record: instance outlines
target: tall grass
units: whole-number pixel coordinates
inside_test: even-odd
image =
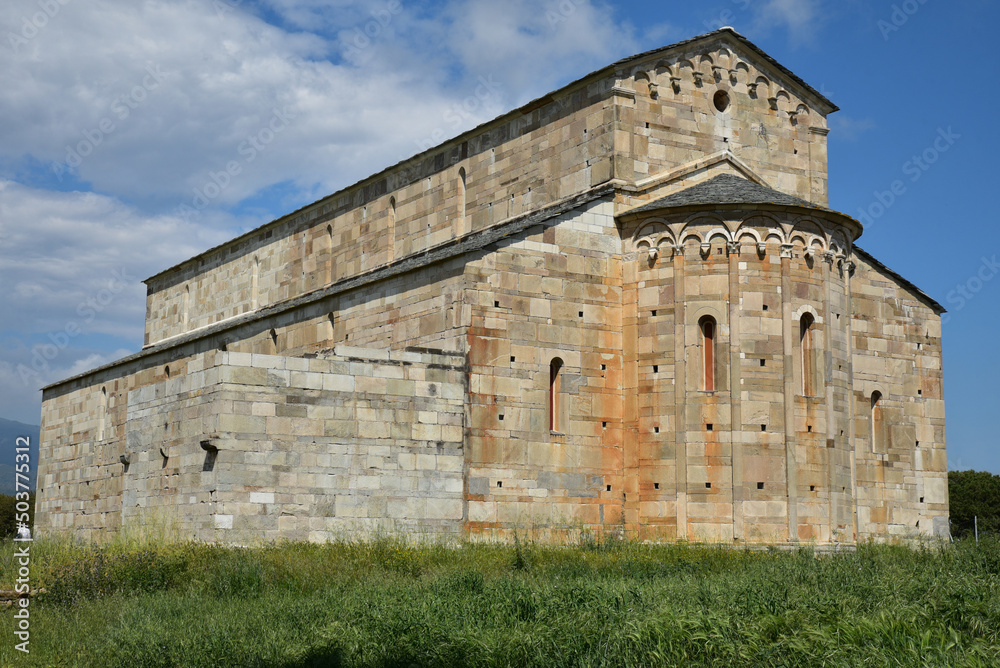
[[[33,546],[33,579],[48,592],[32,601],[31,656],[14,651],[11,613],[3,613],[7,642],[0,642],[1,665],[110,666],[717,666],[994,666],[1000,651],[1000,542],[917,548],[863,544],[856,552],[818,557],[810,551],[753,551],[685,545],[645,545],[619,540],[591,541],[576,547],[546,547],[519,539],[516,544],[413,545],[387,536],[369,542],[344,541],[325,545],[287,543],[243,549],[191,543],[124,540],[101,546],[42,540]],[[0,558],[0,583],[12,583],[13,564]],[[0,555],[14,553],[8,542]]]

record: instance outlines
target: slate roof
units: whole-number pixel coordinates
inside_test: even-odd
[[[767,204],[800,207],[823,211],[832,211],[801,199],[758,184],[738,176],[727,174],[722,174],[683,190],[653,201],[626,213],[628,215],[666,208],[720,204]]]

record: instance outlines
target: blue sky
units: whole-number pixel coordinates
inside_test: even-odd
[[[41,386],[140,349],[145,305],[142,278],[353,182],[618,59],[730,24],[841,107],[830,119],[830,205],[867,223],[860,245],[949,308],[944,337],[949,467],[1000,472],[1000,440],[997,433],[1000,311],[1000,233],[988,195],[997,187],[992,145],[981,129],[997,118],[997,62],[991,46],[1000,8],[990,1],[720,0],[714,2],[470,1],[344,0],[7,0],[0,9],[0,258],[0,417],[38,423]]]

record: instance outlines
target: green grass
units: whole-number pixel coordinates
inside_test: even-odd
[[[32,546],[32,581],[48,591],[31,603],[31,655],[15,651],[13,612],[1,610],[0,665],[77,666],[644,666],[994,666],[1000,653],[1000,542],[914,549],[887,545],[864,545],[855,552],[817,558],[811,552],[753,551],[682,545],[644,545],[620,541],[565,547],[478,544],[414,546],[384,538],[367,543],[299,544],[241,548],[161,541],[119,541],[102,547],[40,540]],[[14,545],[0,545],[0,580],[6,587],[15,579]]]

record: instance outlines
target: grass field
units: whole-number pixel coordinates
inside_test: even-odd
[[[100,547],[41,540],[32,546],[32,582],[48,590],[30,603],[30,656],[15,650],[13,610],[1,611],[0,664],[6,666],[546,666],[997,666],[1000,655],[1000,542],[919,548],[866,545],[856,551],[818,558],[810,552],[756,551],[681,545],[654,546],[617,541],[560,547],[473,544],[412,546],[390,538],[366,543],[308,544],[288,543],[252,549],[126,540]],[[16,576],[15,547],[9,541],[0,546],[0,584],[9,589]]]

